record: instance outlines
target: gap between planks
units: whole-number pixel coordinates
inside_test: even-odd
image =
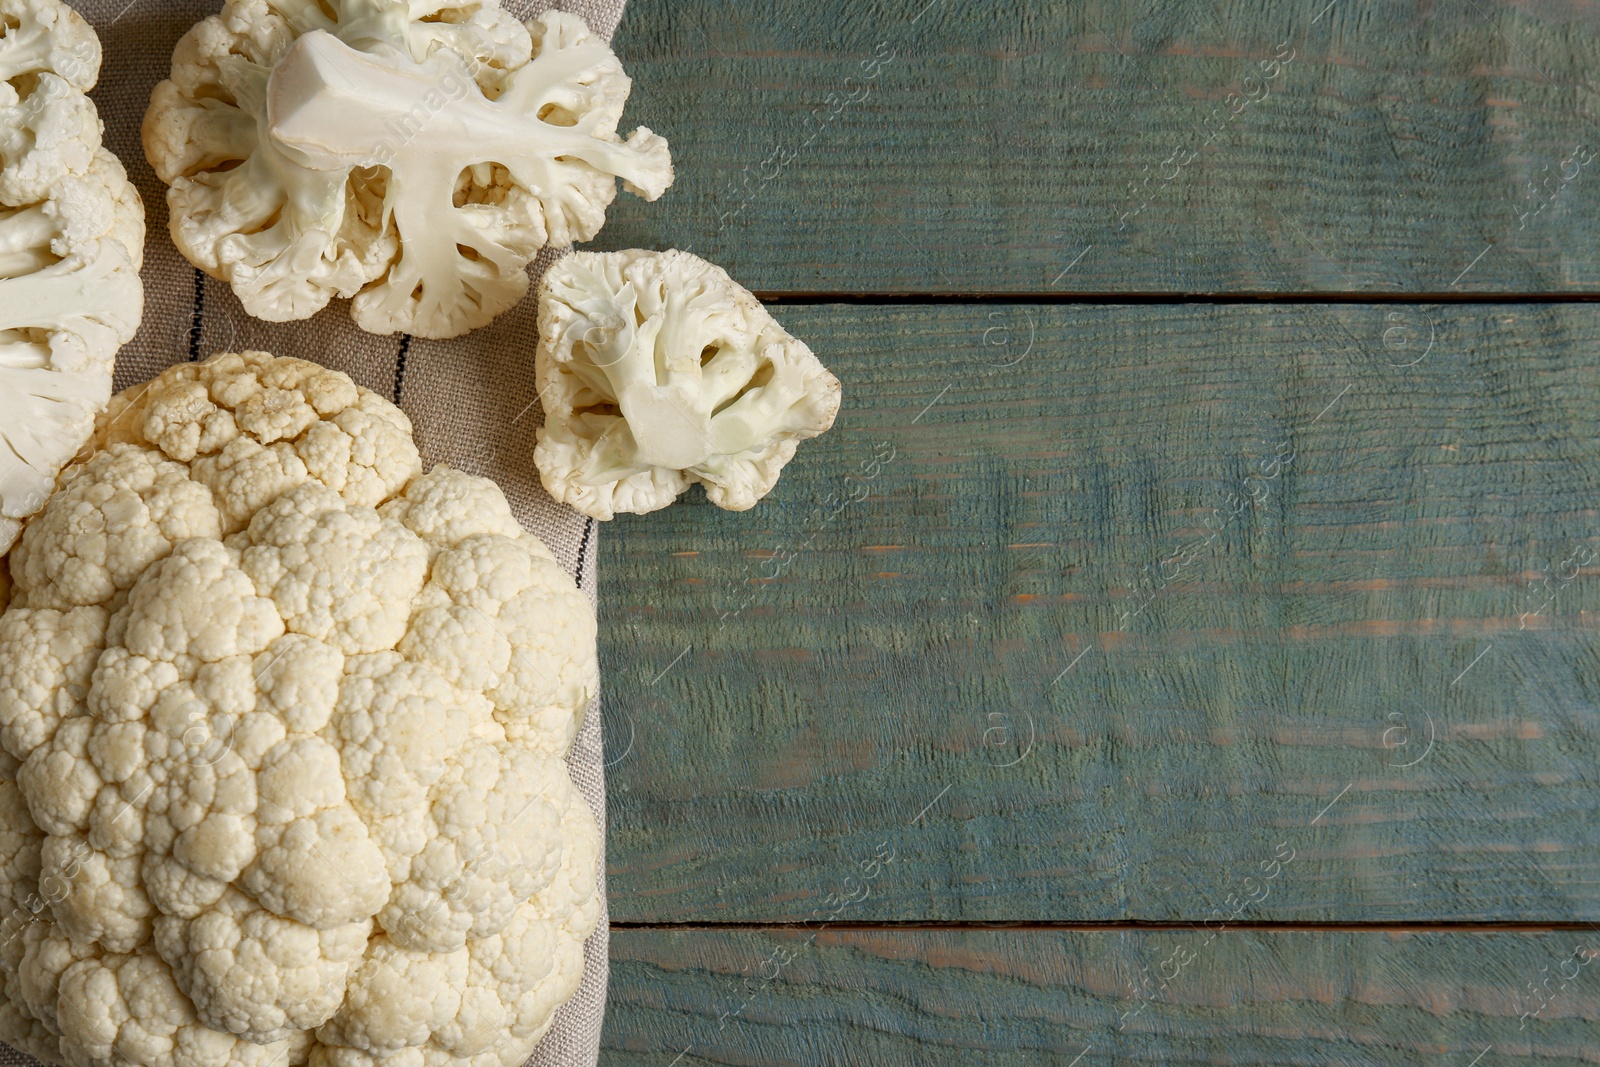
[[[870,292],[833,293],[755,290],[754,295],[765,304],[798,306],[828,304],[890,305],[1017,304],[1164,305],[1199,304],[1224,305],[1268,303],[1291,304],[1558,304],[1600,302],[1600,293],[1403,292],[1305,292],[1147,293],[1033,291],[999,292]]]
[[[1600,924],[1582,921],[1434,921],[1308,922],[1241,921],[1224,923],[1215,931],[1201,922],[1120,920],[1099,922],[1081,921],[961,921],[893,920],[824,923],[815,928],[839,931],[985,931],[1098,932],[1137,931],[1218,932],[1234,930],[1253,932],[1380,933],[1484,933],[1517,932],[1540,933],[1600,929]],[[803,922],[715,921],[690,920],[682,922],[610,922],[611,931],[679,932],[694,931],[741,932],[798,931],[814,928]]]

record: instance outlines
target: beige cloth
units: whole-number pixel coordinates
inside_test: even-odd
[[[260,350],[312,360],[348,373],[356,382],[398,402],[413,420],[424,460],[494,478],[503,489],[524,526],[542,539],[594,600],[597,524],[552,500],[542,488],[532,459],[535,430],[542,420],[535,383],[536,302],[532,291],[519,307],[465,337],[445,342],[366,334],[351,322],[346,302],[338,301],[310,320],[278,325],[248,317],[226,285],[199,274],[176,250],[169,236],[165,190],[145,160],[139,130],[152,87],[169,74],[173,46],[189,26],[220,9],[219,3],[190,0],[69,0],[96,27],[104,47],[104,63],[93,97],[105,127],[105,145],[120,158],[145,201],[148,226],[143,277],[146,290],[145,320],[133,342],[119,353],[116,380],[119,389],[144,381],[171,364],[223,351]],[[583,982],[529,1062],[531,1067],[590,1067],[597,1063],[608,972],[608,916],[604,910],[597,930],[586,945]],[[567,764],[605,833],[605,797],[599,700],[591,707]],[[502,0],[521,19],[554,7],[580,14],[597,34],[612,36],[626,0]],[[0,1045],[0,1067],[37,1067],[36,1061]],[[556,256],[547,251],[534,266],[535,278]],[[597,875],[604,900],[604,851]]]

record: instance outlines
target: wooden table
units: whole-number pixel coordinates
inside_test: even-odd
[[[657,205],[619,198],[600,247],[691,248],[757,291],[845,382],[846,404],[832,433],[805,446],[758,510],[725,514],[696,493],[666,512],[610,523],[601,539],[613,964],[604,1063],[667,1064],[1594,1064],[1600,1054],[1600,675],[1600,304],[1600,4],[1587,0],[1149,0],[1106,2],[632,0],[616,45],[636,83],[627,125],[647,124],[672,141],[679,180]]]

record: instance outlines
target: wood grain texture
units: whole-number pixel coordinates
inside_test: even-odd
[[[752,513],[722,513],[696,492],[666,512],[614,521],[601,540],[601,651],[606,680],[611,915],[619,922],[796,921],[831,913],[879,852],[896,860],[840,920],[1192,920],[1230,913],[1285,848],[1296,857],[1241,918],[1262,921],[1600,919],[1600,717],[1596,647],[1600,545],[1599,305],[1228,306],[788,307],[780,315],[845,381],[846,405],[833,432],[803,446],[772,496]]]
[[[716,1064],[807,1065],[1055,1065],[1172,1064],[1491,1067],[1508,1063],[1592,1065],[1600,1006],[1600,970],[1575,953],[1600,948],[1594,931],[1535,934],[1243,933],[988,931],[821,931],[809,945],[804,934],[780,931],[618,931],[613,937],[612,986],[601,1062],[612,1067]]]
[[[636,84],[627,127],[644,122],[672,141],[678,184],[657,204],[619,196],[598,247],[690,247],[756,290],[822,292],[1592,292],[1600,290],[1600,88],[1600,4],[1575,0],[1333,0],[1159,0],[1037,3],[1032,0],[834,0],[800,5],[769,0],[632,0],[615,44]]]

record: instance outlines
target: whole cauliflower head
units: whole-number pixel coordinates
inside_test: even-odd
[[[593,517],[608,521],[617,512],[647,513],[667,506],[692,483],[704,483],[709,501],[729,510],[748,510],[772,488],[801,441],[829,430],[841,403],[841,386],[805,344],[783,330],[750,292],[736,284],[722,269],[688,253],[632,250],[612,253],[573,253],[552,266],[541,285],[537,376],[547,418],[537,437],[536,462],[550,495]]]
[[[587,600],[542,543],[521,529],[494,483],[439,467],[424,475],[406,415],[343,375],[303,361],[245,352],[178,366],[112,401],[87,454],[71,467],[10,556],[11,598],[0,623],[0,1038],[48,1062],[82,1067],[455,1065],[512,1067],[524,1061],[582,977],[582,945],[599,918],[597,824],[563,763],[597,679],[594,618]]]
[[[84,93],[96,82],[101,57],[99,41],[87,23],[60,0],[0,0],[0,553],[14,544],[22,520],[43,506],[61,469],[90,437],[95,416],[110,398],[115,353],[133,337],[142,316],[143,292],[137,273],[142,261],[144,222],[143,204],[115,157],[101,147],[101,128],[94,105]]]
[[[221,13],[196,24],[175,48],[171,78],[156,87],[144,122],[144,142],[151,165],[168,186],[173,239],[194,265],[229,282],[249,313],[272,322],[307,318],[336,296],[353,297],[352,314],[363,330],[446,339],[483,325],[520,300],[530,284],[525,267],[542,247],[589,239],[599,231],[620,175],[629,190],[653,201],[672,183],[667,142],[644,127],[624,141],[616,131],[631,85],[613,53],[574,15],[554,11],[520,24],[494,0],[228,0]]]

